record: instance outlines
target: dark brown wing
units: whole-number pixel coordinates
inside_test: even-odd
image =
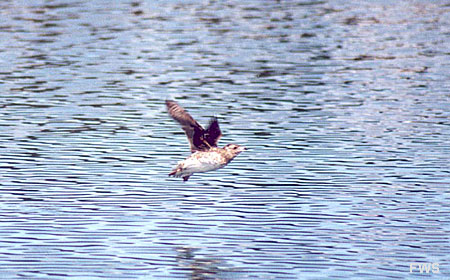
[[[212,147],[216,147],[219,139],[222,135],[217,118],[213,117],[210,121],[209,125],[205,132],[205,139],[209,144]]]
[[[182,128],[185,132],[187,137],[190,144],[191,152],[199,151],[210,149],[204,142],[204,137],[205,131],[202,126],[195,121],[190,114],[175,102],[176,101],[166,100],[166,104],[168,111],[172,118],[181,124]]]

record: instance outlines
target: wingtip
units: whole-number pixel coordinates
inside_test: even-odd
[[[209,123],[210,124],[216,122],[218,122],[218,118],[215,116],[214,116],[210,118]]]
[[[169,112],[169,114],[171,114],[172,116],[171,110],[174,110],[179,107],[184,110],[181,106],[179,106],[177,102],[173,100],[167,99],[165,101],[166,107]]]

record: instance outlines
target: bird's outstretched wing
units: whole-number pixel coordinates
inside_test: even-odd
[[[217,118],[213,117],[210,121],[209,125],[205,132],[205,138],[207,142],[208,142],[210,146],[215,147],[217,146],[217,143],[219,139],[222,135]]]
[[[166,100],[166,105],[169,113],[171,117],[181,124],[182,128],[185,132],[189,142],[190,146],[191,152],[200,151],[205,151],[213,147],[217,146],[217,142],[221,134],[220,129],[218,125],[217,119],[213,118],[207,130],[206,130],[197,122],[193,118],[190,114],[174,101]]]

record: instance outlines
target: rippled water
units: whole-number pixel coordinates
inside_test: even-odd
[[[450,275],[450,71],[450,5],[445,1],[183,1],[4,1],[0,2],[0,153],[0,277],[6,279],[305,279],[409,279],[420,277],[446,280]],[[219,118],[224,135],[219,144],[235,142],[250,148],[223,170],[193,176],[188,182],[166,177],[175,163],[190,154],[184,134],[165,111],[164,99],[175,99],[204,125],[213,114]],[[439,263],[439,274],[410,273],[411,262]]]

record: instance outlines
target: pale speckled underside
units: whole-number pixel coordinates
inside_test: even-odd
[[[220,151],[211,151],[203,152],[199,151],[194,153],[186,159],[178,163],[174,170],[175,172],[174,177],[180,177],[189,176],[195,173],[207,172],[209,171],[216,170],[223,167],[227,164],[227,160],[224,156]]]

